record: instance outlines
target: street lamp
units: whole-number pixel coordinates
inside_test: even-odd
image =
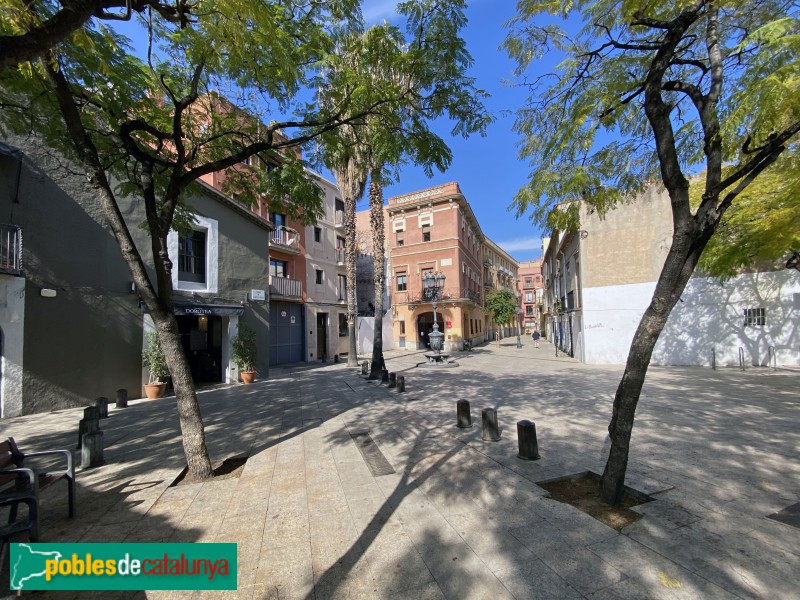
[[[427,271],[422,274],[423,292],[423,297],[432,302],[434,314],[434,321],[433,330],[429,336],[431,348],[438,356],[443,348],[443,340],[444,334],[439,331],[436,309],[438,300],[444,287],[445,275],[440,272]]]

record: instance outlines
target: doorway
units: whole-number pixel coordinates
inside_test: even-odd
[[[430,334],[433,330],[434,318],[434,312],[428,312],[420,315],[417,320],[417,325],[419,344],[419,348],[430,348]],[[446,334],[445,322],[441,313],[437,311],[436,320],[439,326],[439,330],[442,334]]]
[[[328,335],[328,313],[317,313],[317,357],[323,361],[327,359]]]
[[[222,381],[222,317],[212,316],[180,315],[176,317],[181,338],[182,345],[195,383],[217,383]]]

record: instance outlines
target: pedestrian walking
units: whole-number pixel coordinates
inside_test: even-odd
[[[534,330],[532,336],[534,343],[535,348],[539,348],[539,341],[541,336],[538,330]]]

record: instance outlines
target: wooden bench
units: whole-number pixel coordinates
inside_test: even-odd
[[[75,516],[75,473],[72,453],[68,450],[53,450],[25,453],[18,448],[13,438],[9,438],[0,443],[0,506],[10,506],[8,525],[0,527],[0,536],[4,539],[18,532],[28,530],[32,541],[37,541],[39,534],[39,491],[62,479],[66,479],[68,490],[68,511],[70,518]],[[25,464],[26,459],[34,459],[61,455],[66,461],[66,468],[40,473],[29,464]],[[19,504],[26,504],[28,508],[28,518],[24,521],[17,520]]]

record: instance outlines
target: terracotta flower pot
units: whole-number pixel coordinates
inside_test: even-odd
[[[254,382],[256,373],[255,371],[241,371],[240,374],[241,379],[244,384],[250,384]]]
[[[152,384],[145,384],[144,386],[145,392],[147,399],[158,399],[164,396],[167,384],[164,382],[160,383]]]

